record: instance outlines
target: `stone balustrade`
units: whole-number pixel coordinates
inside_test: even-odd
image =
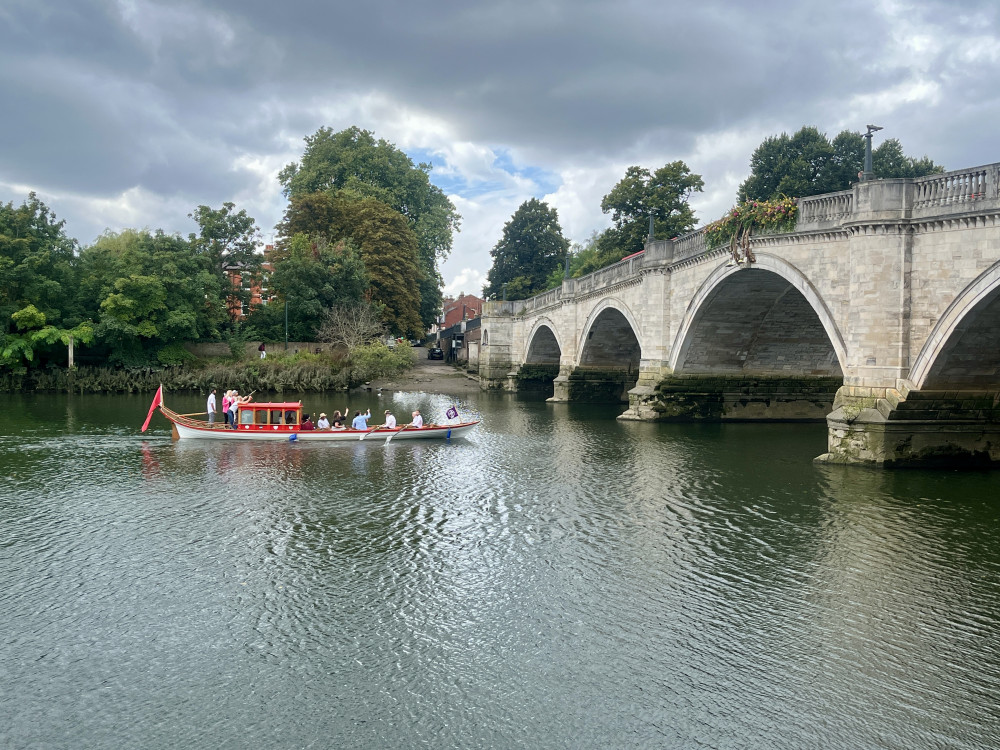
[[[913,179],[913,208],[916,215],[922,217],[929,215],[945,215],[949,213],[962,213],[982,206],[982,201],[998,202],[998,182],[1000,182],[1000,163],[950,172]]]
[[[849,218],[853,210],[853,189],[822,195],[805,197],[798,200],[798,214],[796,226],[796,231],[804,231],[828,229],[839,225]]]

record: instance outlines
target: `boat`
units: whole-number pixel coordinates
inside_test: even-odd
[[[202,415],[179,414],[162,403],[162,387],[154,398],[143,431],[148,427],[149,421],[156,408],[172,425],[172,433],[175,439],[206,439],[217,440],[334,442],[384,438],[388,440],[435,439],[448,439],[465,435],[479,424],[480,420],[418,426],[404,425],[390,429],[377,426],[365,430],[347,429],[301,429],[302,402],[248,402],[238,406],[236,426],[194,418]]]

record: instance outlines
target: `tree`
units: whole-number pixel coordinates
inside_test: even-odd
[[[741,203],[750,200],[771,200],[782,197],[801,197],[849,189],[858,178],[858,173],[863,170],[865,149],[864,136],[857,132],[844,130],[831,141],[815,127],[804,127],[791,136],[785,133],[767,138],[755,150],[751,158],[751,174],[740,186],[738,199]],[[883,178],[916,177],[940,172],[944,169],[925,156],[920,159],[905,156],[898,139],[888,139],[873,150],[873,172]]]
[[[65,235],[63,221],[58,221],[45,204],[40,201],[34,193],[30,193],[27,201],[15,208],[12,203],[0,204],[0,338],[13,328],[12,314],[32,304],[47,320],[57,325],[67,321],[72,326],[82,322],[82,312],[76,304],[77,273],[75,252],[76,242]]]
[[[422,163],[415,165],[407,155],[383,139],[376,140],[372,132],[354,126],[335,133],[329,128],[320,128],[314,135],[305,137],[306,147],[300,162],[287,165],[278,175],[285,194],[290,199],[320,192],[332,195],[340,193],[349,198],[372,198],[392,208],[404,216],[416,238],[418,260],[421,271],[419,291],[421,299],[420,312],[424,330],[434,322],[441,303],[441,279],[436,265],[450,253],[453,235],[459,228],[460,218],[454,206],[444,193],[429,181],[430,164]]]
[[[488,282],[483,291],[485,296],[499,297],[507,286],[507,296],[512,299],[524,298],[545,290],[549,274],[562,263],[569,248],[569,241],[563,236],[556,210],[535,198],[521,204],[504,227],[502,237],[490,252],[494,262],[487,275]]]
[[[404,216],[374,198],[353,198],[345,194],[312,193],[292,198],[283,222],[278,226],[284,238],[301,232],[324,236],[333,241],[350,238],[358,249],[368,277],[370,300],[383,307],[385,323],[392,332],[409,336],[418,335],[424,330],[420,314],[419,282],[421,277],[416,236]],[[275,256],[280,259],[284,251],[283,245]]]
[[[695,215],[688,202],[691,195],[702,190],[704,184],[700,175],[691,173],[685,162],[677,161],[667,164],[652,173],[647,169],[636,166],[629,167],[623,179],[602,199],[601,208],[604,213],[611,213],[614,224],[602,242],[612,255],[617,254],[616,260],[643,249],[648,232],[649,215],[654,214],[654,235],[664,238],[671,238],[692,230],[695,225]]]
[[[254,219],[242,209],[235,213],[235,203],[227,202],[218,210],[200,204],[189,217],[196,221],[200,228],[199,235],[189,234],[189,240],[195,251],[205,255],[224,288],[243,305],[249,303],[250,292],[241,288],[230,288],[227,273],[228,269],[238,270],[241,276],[259,274],[262,256],[256,252],[260,241],[260,233]]]
[[[20,367],[24,361],[30,362],[34,360],[35,349],[40,346],[48,346],[60,342],[67,347],[71,341],[84,344],[89,343],[93,337],[93,328],[90,321],[86,321],[71,329],[62,329],[47,324],[46,316],[33,305],[28,306],[14,313],[11,317],[19,333],[8,333],[0,344],[0,367]]]
[[[109,347],[111,362],[132,366],[144,365],[156,361],[158,352],[169,345],[219,336],[218,322],[225,318],[225,297],[222,286],[206,256],[195,249],[190,242],[179,236],[157,231],[127,229],[117,233],[107,232],[80,254],[80,298],[100,317],[95,329],[95,342]]]
[[[367,300],[360,300],[354,302],[337,305],[326,310],[317,333],[317,340],[341,346],[351,351],[380,337],[386,331],[381,319],[381,314],[378,308]]]
[[[288,241],[284,257],[275,260],[274,269],[270,277],[270,289],[278,299],[270,304],[254,309],[247,323],[260,338],[282,339],[285,329],[285,302],[288,306],[288,332],[293,341],[311,341],[316,339],[317,331],[326,310],[339,305],[355,302],[361,298],[368,285],[364,264],[356,247],[349,241],[332,242],[324,235],[311,235],[297,233]]]

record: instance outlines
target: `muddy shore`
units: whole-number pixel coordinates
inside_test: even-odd
[[[415,391],[451,395],[460,395],[480,391],[478,376],[466,374],[464,369],[458,369],[440,360],[427,360],[427,349],[421,347],[413,348],[414,366],[410,370],[395,377],[376,380],[365,386],[366,389],[377,390]]]

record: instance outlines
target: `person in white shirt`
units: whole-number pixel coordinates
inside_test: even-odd
[[[318,420],[316,424],[317,429],[326,430],[330,428],[330,424],[325,413],[321,413]]]
[[[412,412],[412,421],[411,423],[415,428],[419,428],[423,426],[423,419],[418,409]]]
[[[386,429],[396,429],[397,425],[396,419],[390,410],[385,410],[385,422],[383,426]]]
[[[216,389],[212,388],[207,400],[207,408],[208,422],[211,426],[214,422],[216,411]]]

